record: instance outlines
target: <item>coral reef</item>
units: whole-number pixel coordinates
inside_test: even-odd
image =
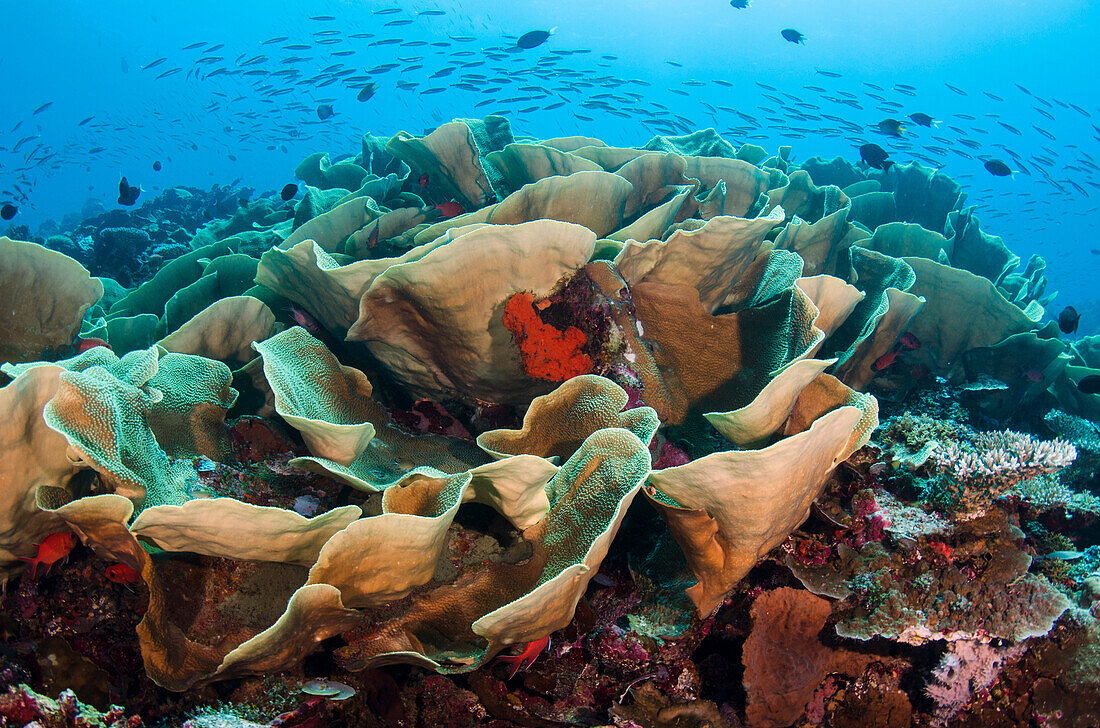
[[[1058,702],[1094,716],[1100,549],[1088,527],[1097,520],[1095,404],[1075,384],[1099,365],[1094,341],[1067,344],[1043,326],[1043,262],[1021,263],[999,239],[982,232],[957,183],[914,162],[888,175],[814,158],[796,169],[787,150],[736,149],[709,131],[621,149],[587,137],[517,141],[504,118],[454,120],[423,136],[365,137],[356,157],[309,156],[294,171],[306,188],[297,202],[225,188],[169,191],[130,213],[101,213],[50,232],[49,246],[0,238],[0,279],[13,315],[0,322],[0,572],[3,576],[0,717],[54,725],[513,725],[853,725],[973,725],[1010,704],[1023,722],[1078,726]],[[25,569],[31,559],[52,564],[48,574]]]

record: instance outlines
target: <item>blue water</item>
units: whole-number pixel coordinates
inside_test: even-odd
[[[902,163],[918,158],[960,181],[979,210],[984,230],[1001,236],[1022,258],[1038,251],[1049,261],[1048,275],[1061,294],[1051,309],[1071,302],[1085,313],[1081,333],[1100,332],[1100,294],[1093,283],[1100,268],[1100,224],[1100,87],[1095,74],[1095,35],[1100,26],[1100,2],[1049,2],[829,0],[758,0],[742,11],[721,0],[665,2],[395,2],[291,1],[73,2],[5,4],[5,47],[0,59],[5,114],[0,119],[0,202],[15,200],[21,210],[13,222],[36,226],[79,209],[90,196],[113,208],[121,174],[144,189],[142,201],[171,186],[234,182],[264,191],[285,185],[301,158],[314,151],[354,154],[361,134],[421,133],[453,118],[505,112],[517,134],[538,137],[585,134],[619,146],[641,145],[656,133],[650,123],[661,104],[695,128],[714,127],[735,144],[750,141],[770,149],[791,143],[796,162],[815,155],[858,159],[855,144],[874,140]],[[377,95],[363,104],[344,83],[302,82],[335,63],[354,70],[353,77],[389,61],[401,66],[376,75]],[[557,29],[545,45],[430,80],[441,68],[484,60],[484,48],[507,49],[519,35],[534,28]],[[902,140],[881,136],[871,125],[920,111],[941,121],[933,130],[910,123]],[[981,165],[994,156],[1018,171],[1010,178],[994,178]],[[618,96],[603,99],[629,118],[582,106],[598,93]],[[477,92],[455,88],[463,73],[481,73],[510,83],[473,79]],[[808,36],[804,45],[790,44],[778,32],[791,26]],[[194,66],[209,46],[221,43],[218,61]],[[449,42],[450,46],[369,44],[390,37],[406,43]],[[319,122],[315,107],[332,102],[337,116]],[[551,98],[505,101],[537,93],[524,86],[551,89]],[[315,44],[324,30],[339,30],[339,43]],[[820,113],[857,123],[866,131],[849,131]],[[557,109],[519,113],[519,109],[567,101]],[[581,74],[538,78],[540,68]],[[267,75],[288,68],[300,69],[298,78]],[[740,111],[756,119],[755,125],[719,106]],[[410,91],[396,88],[398,80],[420,84]],[[413,24],[386,28],[382,24],[404,18]],[[264,46],[262,41],[285,34],[289,40]],[[182,71],[158,81],[156,75],[176,67]],[[868,91],[902,107],[882,106]],[[283,49],[292,44],[310,45],[308,52]],[[241,74],[205,75],[221,67]],[[168,60],[146,71],[142,67],[163,56]],[[376,33],[370,39],[348,39],[353,33]],[[184,52],[181,47],[201,41],[208,45]],[[333,22],[309,20],[317,15],[335,15]],[[446,11],[442,17],[416,14],[435,9]],[[309,60],[283,64],[292,55]]]

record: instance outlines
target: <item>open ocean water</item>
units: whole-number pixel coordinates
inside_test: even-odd
[[[1080,334],[1100,332],[1100,300],[1094,283],[1100,267],[1100,86],[1095,75],[1095,34],[1100,25],[1100,4],[1083,0],[1004,2],[989,0],[838,0],[828,3],[793,0],[756,0],[742,10],[723,0],[607,2],[390,2],[306,1],[72,2],[5,4],[5,48],[0,58],[4,113],[0,118],[0,201],[17,207],[15,222],[32,228],[80,209],[89,197],[114,207],[120,176],[143,188],[143,201],[174,185],[240,184],[263,192],[293,181],[293,169],[306,154],[326,150],[333,158],[357,152],[361,134],[423,133],[453,118],[504,114],[518,136],[589,135],[619,146],[640,146],[656,134],[678,134],[711,126],[736,145],[749,141],[770,150],[789,143],[796,164],[815,155],[859,160],[858,145],[874,141],[901,164],[917,159],[962,183],[987,232],[998,235],[1024,260],[1034,252],[1046,257],[1052,288],[1061,291],[1047,312],[1071,303],[1084,313]],[[547,42],[530,49],[516,49],[516,38],[535,29],[554,30]],[[905,123],[900,138],[880,133],[878,122],[893,118]],[[982,166],[987,159],[1003,160],[1014,174],[996,177]],[[927,128],[910,120],[911,113],[929,114],[937,123]],[[806,36],[803,43],[788,42],[780,33],[789,27]],[[367,82],[378,86],[372,98],[356,101]],[[320,121],[317,108],[330,103],[335,115]]]

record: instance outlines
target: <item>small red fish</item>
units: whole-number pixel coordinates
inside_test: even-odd
[[[123,563],[119,562],[108,566],[105,570],[105,574],[107,579],[115,583],[122,584],[133,584],[138,582],[142,578],[140,573],[131,567]]]
[[[509,675],[510,680],[521,669],[526,669],[530,667],[536,659],[540,653],[549,648],[551,638],[547,636],[539,640],[528,642],[520,653],[516,655],[505,655],[499,656],[499,659],[508,663],[512,664],[512,669]]]
[[[915,350],[921,348],[921,343],[916,336],[909,332],[904,332],[899,340],[900,344],[906,349]]]
[[[1022,371],[1022,376],[1029,381],[1035,383],[1043,381],[1044,377],[1041,371],[1034,368],[1024,368]]]
[[[367,241],[367,245],[368,249],[373,249],[377,244],[379,240],[379,233],[380,225],[376,224],[368,237]]]
[[[426,173],[424,173],[419,176],[418,182],[421,189],[426,189],[429,183],[429,175]]]
[[[24,561],[32,565],[31,570],[32,579],[36,576],[37,566],[41,563],[46,564],[46,574],[51,569],[53,564],[66,559],[78,541],[76,534],[70,531],[52,533],[44,539],[42,543],[38,545],[38,550],[34,558],[19,557]]]
[[[285,309],[290,312],[291,316],[296,323],[311,334],[316,335],[323,329],[320,323],[309,313],[292,305]]]
[[[901,350],[900,348],[895,348],[876,359],[871,368],[875,371],[881,371],[889,367],[894,364]]]
[[[452,200],[441,204],[435,205],[431,208],[436,210],[446,219],[452,218],[465,212],[464,208],[458,203]]]
[[[101,339],[93,337],[86,338],[80,339],[77,345],[77,353],[79,354],[98,346],[102,346],[111,349],[110,345],[105,341]]]

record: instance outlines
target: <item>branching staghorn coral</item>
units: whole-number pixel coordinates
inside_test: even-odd
[[[979,433],[969,443],[970,449],[952,441],[933,453],[932,458],[941,471],[953,478],[956,494],[964,504],[972,509],[986,506],[1022,480],[1041,474],[1056,473],[1071,464],[1077,457],[1077,449],[1065,440],[1041,441],[1026,434],[1008,430]]]

